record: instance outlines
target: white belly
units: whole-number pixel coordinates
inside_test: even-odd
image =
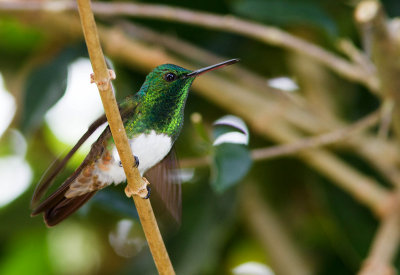
[[[138,157],[139,161],[139,171],[142,176],[149,169],[159,162],[168,154],[171,149],[172,145],[171,138],[167,135],[161,134],[157,134],[154,130],[147,134],[141,134],[130,140],[130,146],[132,151],[134,155]],[[120,160],[119,155],[115,146],[112,150],[112,158],[111,165],[110,169],[106,172],[102,172],[98,174],[100,180],[102,179],[107,182],[111,184],[112,182],[117,183],[125,181],[126,177],[122,167],[120,165]]]

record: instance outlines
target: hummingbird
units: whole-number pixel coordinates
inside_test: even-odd
[[[165,162],[169,156],[173,156],[172,151],[173,146],[183,126],[185,104],[188,96],[189,90],[195,78],[204,73],[229,65],[237,63],[240,59],[232,59],[217,64],[193,71],[171,64],[163,64],[153,69],[147,76],[139,91],[123,100],[118,106],[131,149],[135,159],[135,163],[142,177],[151,168]],[[40,204],[38,202],[49,187],[59,172],[63,169],[70,158],[86,140],[98,127],[107,122],[105,114],[90,125],[87,131],[70,151],[63,160],[53,165],[42,178],[35,190],[31,204],[34,208],[31,214],[33,216],[43,213],[45,224],[49,227],[56,225],[76,211],[98,191],[112,184],[118,184],[125,181],[126,177],[109,127],[108,125],[96,141],[92,144],[89,153],[75,171],[64,182],[60,187]],[[166,196],[173,194],[175,200],[180,198],[180,191],[168,191]],[[147,193],[144,199],[150,197],[150,187]],[[173,183],[177,188],[181,186]]]

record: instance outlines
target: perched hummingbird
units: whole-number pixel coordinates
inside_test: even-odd
[[[160,65],[147,75],[146,79],[138,93],[127,98],[119,104],[119,108],[129,142],[140,173],[142,177],[149,169],[165,160],[178,136],[182,128],[185,103],[188,95],[189,89],[195,78],[203,73],[236,63],[239,59],[232,59],[227,61],[194,71],[188,70],[173,64]],[[44,212],[44,220],[47,226],[54,226],[76,211],[95,194],[95,192],[114,183],[117,184],[127,180],[109,127],[107,127],[91,147],[90,151],[82,163],[71,176],[70,175],[59,188],[32,211],[32,217]],[[33,206],[37,203],[54,179],[71,157],[89,136],[101,125],[107,121],[104,115],[92,124],[87,131],[61,162],[54,165],[41,181],[36,189],[32,199]]]

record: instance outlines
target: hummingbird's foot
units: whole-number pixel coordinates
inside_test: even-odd
[[[134,154],[135,163],[134,167],[136,167],[136,169],[139,165],[139,158],[135,155]]]
[[[134,155],[135,162],[134,166],[136,169],[139,165],[139,158],[138,157]],[[122,167],[122,163],[123,162],[119,161],[119,167]]]
[[[149,185],[147,185],[146,188],[148,193],[147,194],[144,198],[145,199],[149,199],[149,198],[151,194],[151,189]]]
[[[112,80],[116,79],[116,75],[114,71],[110,69],[108,69],[108,73],[109,73],[110,80]],[[96,83],[95,76],[93,72],[91,75],[90,73],[90,83]],[[105,83],[99,83],[100,85]]]
[[[148,181],[145,177],[142,177],[143,181],[144,184],[138,189],[133,190],[131,186],[128,184],[125,189],[125,193],[127,197],[131,197],[134,195],[140,196],[140,197],[144,199],[148,199],[150,197],[151,189],[149,186],[150,183]]]

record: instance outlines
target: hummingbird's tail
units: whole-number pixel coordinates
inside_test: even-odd
[[[76,211],[96,193],[96,191],[89,192],[83,195],[71,198],[66,198],[65,195],[69,187],[69,184],[63,184],[58,190],[40,204],[31,214],[31,216],[35,216],[43,212],[44,214],[44,221],[48,227],[54,226],[61,222]]]
[[[86,193],[79,196],[69,197],[68,198],[65,196],[71,185],[79,176],[84,168],[87,164],[86,159],[69,178],[52,194],[46,199],[42,202],[32,211],[31,216],[35,216],[41,213],[44,213],[44,221],[48,227],[54,226],[61,222],[76,211],[95,194],[97,190],[92,191]],[[45,181],[52,181],[53,175]]]

